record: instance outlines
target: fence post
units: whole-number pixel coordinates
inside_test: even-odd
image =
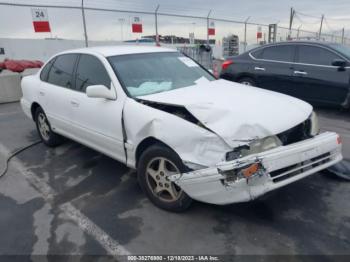
[[[322,28],[324,19],[324,15],[322,15],[321,20],[319,32],[318,36],[318,40],[321,40]]]
[[[212,11],[213,10],[210,10],[207,16],[207,45],[209,45],[209,17]]]
[[[160,5],[158,4],[155,10],[155,27],[156,41],[156,45],[159,46],[160,46],[159,41],[158,26],[158,12]]]
[[[342,28],[342,32],[341,43],[344,44],[344,38],[345,32],[345,28]]]
[[[247,45],[247,23],[250,18],[250,15],[245,21],[244,26],[245,24],[244,33],[244,52],[246,51]]]
[[[85,43],[85,47],[88,47],[88,39],[86,25],[85,15],[84,4],[84,0],[82,0],[81,5],[82,13],[83,25],[84,33]]]

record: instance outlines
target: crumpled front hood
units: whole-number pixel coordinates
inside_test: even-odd
[[[213,131],[227,142],[230,146],[237,146],[237,142],[241,143],[251,139],[260,138],[280,133],[297,125],[307,119],[312,112],[312,106],[301,100],[282,94],[258,88],[246,86],[224,80],[217,80],[197,85],[140,97],[137,97],[141,99],[166,104],[183,106],[194,116],[207,127]]]

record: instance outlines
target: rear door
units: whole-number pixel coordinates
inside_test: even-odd
[[[47,114],[49,114],[48,113],[47,104],[48,106],[47,96],[46,94],[48,90],[48,79],[49,73],[51,69],[53,64],[55,61],[56,57],[54,57],[47,63],[46,64],[41,71],[40,76],[41,83],[40,84],[38,91],[37,98],[38,102]]]
[[[252,70],[256,78],[257,86],[263,88],[279,92],[293,95],[293,90],[291,87],[291,83],[292,71],[291,69],[294,58],[295,52],[295,46],[286,44],[281,45],[269,46],[264,48],[256,53],[255,54],[258,57],[254,57],[254,52],[251,55],[255,58]]]
[[[40,91],[40,95],[44,97],[43,100],[45,101],[44,110],[49,120],[53,130],[67,134],[71,133],[72,122],[71,121],[71,109],[70,98],[74,95],[75,91],[73,89],[73,74],[74,68],[78,55],[76,54],[64,54],[56,57],[50,69],[47,73],[46,81],[41,84]]]
[[[336,104],[338,105],[344,102],[349,89],[349,68],[340,69],[340,67],[332,66],[332,62],[336,59],[346,60],[332,50],[318,45],[311,45],[301,44],[297,46],[296,61],[293,72],[293,82],[295,83],[295,87],[299,92],[299,97],[311,102],[326,104]]]

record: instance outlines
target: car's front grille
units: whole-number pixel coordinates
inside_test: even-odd
[[[269,173],[274,183],[276,183],[280,182],[284,180],[300,174],[313,169],[330,161],[331,161],[331,155],[328,151],[328,153],[323,154],[305,161],[280,169],[279,169]]]
[[[308,119],[307,120],[296,126],[281,133],[277,135],[283,145],[287,145],[301,141],[302,141],[311,137],[310,132],[311,134],[311,121],[312,120]]]

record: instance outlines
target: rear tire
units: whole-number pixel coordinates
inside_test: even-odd
[[[174,151],[167,147],[159,144],[151,146],[143,152],[140,158],[137,171],[139,184],[152,203],[163,209],[174,212],[180,212],[186,210],[192,204],[192,199],[179,187],[168,179],[167,176],[177,173],[181,173],[189,171],[189,170],[183,163],[179,156]]]
[[[241,84],[249,86],[256,86],[256,83],[252,78],[248,77],[243,77],[245,78],[241,78],[238,82]]]
[[[46,115],[41,107],[38,107],[35,112],[35,120],[38,133],[43,143],[50,147],[54,147],[60,145],[63,141],[63,137],[53,132],[51,128],[50,124],[46,116]]]

